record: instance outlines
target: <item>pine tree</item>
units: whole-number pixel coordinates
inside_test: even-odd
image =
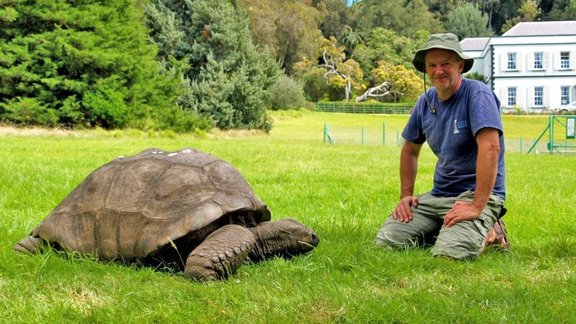
[[[0,33],[0,116],[4,121],[22,124],[60,125],[71,126],[116,128],[142,123],[136,119],[149,119],[158,115],[158,111],[175,109],[174,99],[178,91],[177,78],[167,73],[162,73],[156,58],[156,47],[148,41],[147,31],[142,23],[143,10],[138,7],[135,0],[112,0],[108,1],[86,0],[77,2],[61,1],[40,1],[31,3],[23,0],[16,0],[7,3],[0,14],[2,27]]]
[[[189,91],[186,95],[187,101],[182,100],[182,104],[188,109],[195,111],[204,116],[209,116],[215,126],[225,129],[230,128],[266,128],[270,125],[266,122],[267,90],[275,81],[279,73],[279,67],[266,52],[258,50],[252,43],[247,17],[227,1],[191,0],[156,0],[153,7],[148,9],[148,19],[152,37],[159,47],[163,59],[172,67],[178,67],[190,84]],[[181,35],[175,31],[182,31]]]

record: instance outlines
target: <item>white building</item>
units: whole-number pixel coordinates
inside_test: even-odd
[[[548,109],[557,109],[571,102],[576,101],[576,21],[556,21],[552,22],[523,22],[516,25],[501,36],[477,38],[468,38],[460,41],[465,54],[475,59],[475,63],[470,73],[476,72],[483,75],[499,98],[503,108],[513,108],[536,112]]]

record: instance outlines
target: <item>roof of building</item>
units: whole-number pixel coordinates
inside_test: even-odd
[[[539,21],[537,22],[521,22],[517,24],[507,31],[501,36],[541,36],[564,35],[576,35],[576,21]]]
[[[548,21],[526,22],[520,22],[514,26],[500,37],[496,36],[491,38],[499,38],[523,36],[555,36],[576,35],[576,20],[570,21]],[[485,49],[491,39],[490,37],[476,37],[472,38],[465,38],[460,43],[464,51],[481,51]]]
[[[485,47],[489,41],[490,37],[478,37],[476,38],[467,38],[463,39],[460,43],[464,51],[482,51]]]

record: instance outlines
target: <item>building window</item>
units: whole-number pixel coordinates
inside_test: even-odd
[[[561,105],[566,105],[570,102],[569,93],[569,86],[561,86]]]
[[[517,95],[517,91],[516,87],[510,87],[506,90],[508,90],[508,99],[507,101],[508,105],[506,106],[511,107],[517,106],[516,105]]]
[[[543,69],[543,53],[541,52],[535,52],[534,55],[534,64],[533,68],[536,70],[537,70]]]
[[[570,52],[561,52],[560,55],[560,68],[563,69],[570,69]]]
[[[543,98],[544,90],[542,86],[538,86],[534,88],[534,106],[543,106]]]
[[[517,68],[517,66],[516,53],[508,53],[507,56],[508,57],[507,68],[509,70],[516,70]]]

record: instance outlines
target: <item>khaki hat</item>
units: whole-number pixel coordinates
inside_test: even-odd
[[[415,68],[419,71],[425,73],[425,54],[427,50],[434,49],[440,49],[449,50],[455,52],[460,58],[464,60],[464,68],[462,73],[466,73],[473,67],[474,59],[464,55],[462,48],[460,44],[456,35],[451,33],[444,33],[442,34],[432,34],[423,48],[417,51],[414,57],[412,62]]]

